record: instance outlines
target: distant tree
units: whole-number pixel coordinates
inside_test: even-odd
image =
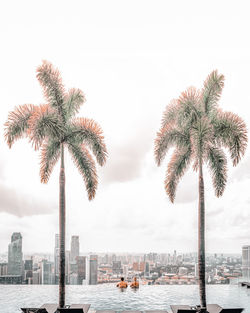
[[[5,124],[5,138],[10,148],[16,140],[24,137],[28,137],[34,148],[41,151],[40,171],[41,183],[47,183],[51,173],[57,161],[60,159],[61,163],[59,182],[60,186],[59,197],[59,214],[60,248],[59,285],[59,308],[65,307],[65,177],[64,150],[66,146],[73,159],[75,164],[84,180],[89,200],[93,199],[96,192],[98,181],[95,163],[88,149],[93,153],[99,165],[104,165],[107,157],[107,152],[101,128],[91,119],[75,117],[85,100],[83,92],[79,89],[70,89],[67,93],[63,85],[59,71],[53,67],[51,63],[45,61],[37,68],[37,78],[43,89],[46,103],[38,106],[27,104],[16,107],[15,110],[9,113],[7,122]]]
[[[217,71],[213,71],[207,78],[202,89],[198,90],[192,87],[183,92],[179,98],[172,101],[167,107],[163,115],[161,128],[157,135],[155,142],[155,155],[156,163],[160,166],[169,148],[175,147],[172,157],[168,165],[165,182],[165,189],[171,201],[174,202],[178,183],[193,161],[193,169],[199,173],[199,196],[198,219],[198,261],[199,283],[201,307],[206,311],[205,268],[205,204],[203,172],[203,165],[207,163],[211,174],[216,196],[219,197],[223,194],[227,180],[227,160],[223,148],[228,148],[234,167],[236,166],[245,152],[247,144],[247,132],[245,122],[238,116],[230,112],[224,112],[218,108],[218,104],[224,85],[224,76],[217,73]]]

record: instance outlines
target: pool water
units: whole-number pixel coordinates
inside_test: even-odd
[[[197,285],[167,285],[161,286],[157,285],[151,286],[142,286],[137,290],[133,290],[129,288],[122,292],[112,284],[103,284],[94,286],[67,286],[66,291],[66,304],[79,303],[88,303],[92,305],[90,309],[93,313],[96,310],[113,310],[117,311],[128,310],[154,310],[158,309],[163,310],[170,310],[170,305],[179,304],[184,304],[195,305],[199,304],[199,293]],[[57,303],[58,295],[58,286],[52,285],[0,285],[0,313],[20,313],[20,307],[39,307],[44,303]],[[245,307],[244,313],[250,313],[250,289],[236,285],[207,285],[207,303],[216,303],[224,307]]]

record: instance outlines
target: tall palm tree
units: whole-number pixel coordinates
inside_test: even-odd
[[[165,181],[165,189],[171,201],[174,202],[178,183],[193,161],[193,170],[198,171],[199,179],[199,195],[198,218],[198,261],[199,283],[201,307],[205,311],[207,306],[206,301],[205,278],[205,204],[203,170],[203,166],[207,163],[211,174],[216,196],[218,197],[222,196],[227,180],[227,160],[223,148],[227,148],[234,166],[236,166],[245,152],[247,144],[247,132],[245,122],[238,116],[230,112],[224,112],[218,108],[218,104],[224,85],[224,75],[219,75],[217,71],[213,71],[207,78],[202,89],[198,90],[192,87],[183,92],[179,98],[174,100],[167,106],[162,119],[162,124],[155,140],[155,156],[156,162],[159,167],[170,147],[176,147],[168,165]]]
[[[51,173],[57,161],[60,159],[61,163],[59,182],[59,222],[60,244],[59,285],[59,308],[65,307],[65,177],[64,150],[66,146],[84,180],[89,200],[93,199],[95,195],[98,182],[95,162],[88,149],[90,149],[99,165],[104,165],[107,157],[107,152],[101,128],[91,119],[75,117],[85,100],[83,92],[78,89],[70,89],[67,93],[63,85],[59,71],[53,67],[51,63],[43,61],[42,65],[37,68],[37,78],[43,89],[46,103],[38,106],[27,104],[16,107],[15,110],[9,113],[7,122],[5,124],[5,138],[10,148],[17,139],[24,137],[28,137],[35,150],[40,150],[41,154],[40,165],[40,175],[42,183],[47,183]]]

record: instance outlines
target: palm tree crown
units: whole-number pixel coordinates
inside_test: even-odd
[[[97,176],[95,163],[89,151],[90,148],[100,166],[104,165],[107,156],[107,152],[101,128],[93,120],[85,118],[74,118],[81,106],[86,101],[83,92],[79,89],[70,89],[67,93],[63,85],[59,71],[53,67],[51,63],[44,61],[42,65],[37,68],[37,78],[43,89],[44,95],[47,103],[37,106],[31,104],[27,104],[19,106],[13,111],[9,113],[8,119],[5,125],[5,138],[10,148],[16,140],[24,136],[28,137],[35,149],[41,151],[40,172],[41,182],[47,183],[54,166],[60,157],[60,150],[62,145],[67,147],[79,171],[83,177],[88,195],[89,200],[94,198],[97,186]]]
[[[155,156],[157,164],[160,165],[170,147],[176,147],[168,166],[165,181],[165,189],[171,201],[174,202],[178,183],[192,162],[194,170],[199,170],[199,195],[198,218],[198,269],[200,297],[202,312],[207,312],[205,281],[205,200],[203,172],[203,164],[207,163],[211,172],[215,193],[217,197],[223,195],[227,180],[227,160],[223,148],[228,148],[234,167],[236,166],[245,152],[247,143],[247,133],[246,126],[243,120],[235,114],[228,112],[224,112],[218,108],[218,104],[224,84],[224,76],[217,73],[217,71],[213,71],[208,77],[201,90],[190,88],[183,92],[179,98],[172,101],[165,111],[162,120],[162,126],[155,141]]]
[[[227,161],[226,156],[223,150],[224,147],[228,149],[234,166],[236,166],[245,152],[247,144],[247,132],[245,123],[239,116],[230,112],[224,112],[218,108],[218,104],[224,85],[224,76],[217,73],[217,71],[213,71],[207,78],[202,89],[198,90],[192,87],[183,92],[179,98],[172,101],[167,107],[163,115],[162,125],[155,141],[155,156],[157,164],[160,165],[170,147],[175,147],[172,157],[168,165],[165,182],[165,189],[171,201],[174,202],[178,183],[192,162],[194,170],[197,170],[200,164],[207,163],[211,173],[216,196],[218,197],[222,195],[226,185],[227,179]]]
[[[47,183],[54,166],[60,157],[61,165],[59,179],[59,232],[60,236],[59,269],[59,308],[65,308],[65,224],[66,219],[65,190],[64,149],[65,145],[71,154],[76,165],[84,180],[89,200],[93,199],[95,195],[98,181],[94,159],[88,149],[93,153],[98,163],[102,166],[106,162],[107,152],[101,128],[93,120],[84,118],[76,118],[74,117],[85,100],[84,94],[78,89],[71,89],[66,93],[59,71],[53,68],[52,64],[45,61],[37,70],[37,77],[43,89],[44,95],[47,103],[39,106],[29,104],[19,106],[14,111],[9,113],[8,119],[5,125],[5,137],[9,147],[18,139],[24,136],[28,137],[35,149],[41,151],[40,172],[41,182]]]

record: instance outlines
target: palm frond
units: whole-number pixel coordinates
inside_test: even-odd
[[[91,200],[94,198],[96,191],[98,182],[96,169],[94,160],[93,159],[91,155],[88,151],[84,146],[85,145],[78,145],[70,143],[68,143],[68,148],[73,158],[74,162],[78,169],[84,180],[89,200]]]
[[[212,146],[208,148],[207,155],[206,159],[207,159],[210,170],[212,175],[213,185],[215,189],[215,193],[217,197],[223,196],[222,195],[226,186],[227,178],[227,161],[226,156],[222,149]]]
[[[217,103],[220,98],[224,85],[224,77],[223,75],[219,75],[217,70],[215,70],[208,76],[204,83],[204,86],[202,90],[202,94],[203,104],[205,112],[206,113],[210,112],[212,109],[216,107]]]
[[[57,138],[59,141],[64,135],[64,127],[62,123],[58,118],[58,115],[52,111],[48,104],[44,105],[37,106],[29,120],[29,126],[28,133],[33,146],[34,146],[35,150],[39,149],[42,143],[46,136],[52,137],[53,138]]]
[[[83,118],[77,118],[72,121],[72,127],[68,135],[68,139],[72,140],[78,144],[78,145],[83,143],[87,145],[91,150],[95,156],[98,163],[101,166],[105,164],[107,156],[106,144],[105,146],[103,132],[101,128],[96,122],[91,119]]]
[[[27,136],[27,130],[29,126],[28,122],[35,109],[35,106],[31,104],[24,104],[26,105],[21,105],[15,108],[15,110],[9,113],[7,121],[5,124],[5,128],[4,135],[8,145],[10,149],[12,145],[17,139],[19,139],[24,136]]]
[[[162,128],[161,128],[159,132],[157,132],[157,136],[155,140],[154,154],[157,165],[160,166],[161,163],[165,157],[166,153],[167,153],[168,149],[175,145],[180,148],[189,146],[190,145],[190,141],[189,134],[187,133],[182,132],[174,126],[171,124],[169,124]]]
[[[165,182],[165,189],[169,197],[171,202],[173,203],[175,198],[177,186],[181,178],[187,170],[190,163],[192,154],[191,149],[176,149],[174,152],[168,165]]]
[[[180,108],[179,103],[177,99],[173,99],[166,108],[163,114],[162,123],[161,127],[163,128],[169,124],[171,124],[177,120],[179,111]]]
[[[194,87],[189,87],[186,91],[182,92],[180,98],[179,96],[178,102],[180,106],[179,112],[178,121],[179,126],[186,124],[188,125],[197,120],[201,115],[201,113],[199,109],[200,105],[200,91],[198,90]]]
[[[235,113],[219,111],[219,109],[213,121],[215,137],[219,145],[221,145],[229,149],[230,155],[234,166],[236,166],[245,152],[247,145],[248,139],[247,134],[247,130],[245,122],[238,115],[234,114]]]
[[[66,95],[64,99],[65,107],[66,109],[67,119],[69,119],[72,117],[77,113],[78,113],[80,107],[85,101],[85,97],[82,91],[79,89],[71,88],[69,91]]]
[[[43,144],[41,148],[40,167],[40,174],[41,182],[43,183],[47,183],[50,177],[52,171],[54,167],[60,156],[60,142],[58,141],[53,140],[49,139],[51,140],[46,140]]]
[[[37,68],[37,78],[43,89],[45,98],[51,106],[52,107],[56,109],[60,117],[64,122],[65,120],[66,111],[65,107],[64,100],[65,95],[65,91],[64,87],[62,83],[62,79],[59,70],[53,67],[53,66],[50,62],[46,61],[43,61],[42,65]]]
[[[199,160],[203,160],[206,153],[208,147],[214,140],[214,134],[212,130],[211,129],[211,124],[209,118],[206,116],[202,116],[202,117],[198,119],[195,123],[192,124],[192,127],[190,131],[190,137],[193,154],[194,154],[196,161],[194,165],[194,169],[197,170],[197,166],[199,163],[198,159]]]

